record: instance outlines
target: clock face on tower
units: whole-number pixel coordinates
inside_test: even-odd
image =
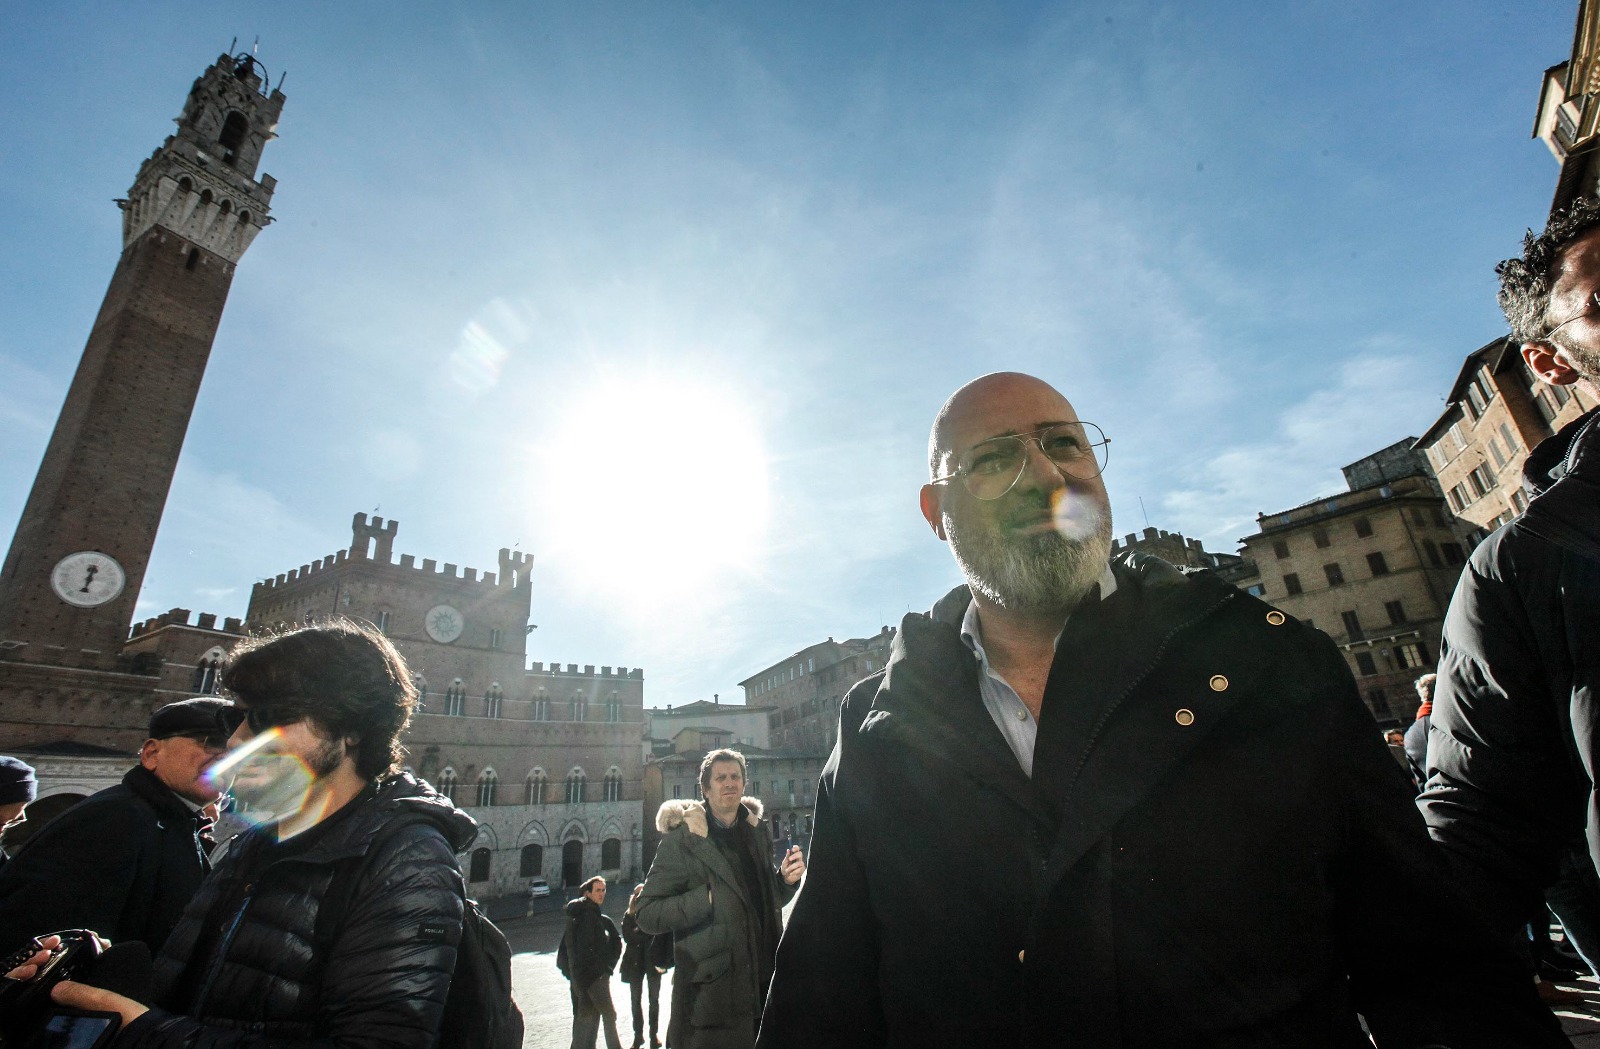
[[[59,561],[51,573],[52,589],[65,603],[80,607],[95,607],[114,599],[122,592],[126,581],[124,570],[116,560],[105,554],[95,551],[82,551],[65,556]]]
[[[464,618],[459,611],[449,605],[436,605],[425,614],[424,620],[426,632],[434,641],[447,644],[453,642],[462,634],[464,627]]]

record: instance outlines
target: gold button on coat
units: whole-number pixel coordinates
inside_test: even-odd
[[[1224,676],[1219,674],[1211,677],[1209,681],[1209,686],[1213,691],[1220,692],[1227,690],[1229,686],[1228,679]]]
[[[1277,610],[1267,612],[1266,619],[1269,624],[1275,626],[1282,626],[1286,621],[1286,616],[1281,612]]]
[[[1192,725],[1195,719],[1193,712],[1186,708],[1176,710],[1175,717],[1175,721],[1181,726],[1186,727]]]

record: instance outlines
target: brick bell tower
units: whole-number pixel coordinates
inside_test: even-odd
[[[264,145],[274,137],[285,95],[269,88],[265,72],[251,54],[223,55],[193,83],[173,134],[141,166],[127,198],[117,202],[123,213],[123,249],[0,573],[0,661],[105,670],[116,669],[119,649],[127,635],[193,407],[237,263],[268,218],[275,179],[256,173]]]

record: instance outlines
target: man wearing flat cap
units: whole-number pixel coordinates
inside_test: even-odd
[[[217,698],[194,698],[166,705],[153,713],[137,765],[126,773],[121,783],[92,795],[40,828],[0,871],[0,953],[17,948],[36,935],[72,928],[91,928],[114,942],[137,939],[156,951],[165,940],[209,869],[207,841],[201,837],[211,824],[204,810],[219,798],[219,791],[204,779],[205,771],[226,751],[226,734],[218,715],[227,702]]]
[[[24,809],[36,798],[37,782],[34,769],[21,760],[7,756],[0,756],[0,836],[11,826],[25,821]],[[0,847],[0,870],[4,869],[7,862],[7,853]]]

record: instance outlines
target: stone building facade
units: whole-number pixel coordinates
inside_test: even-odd
[[[1499,338],[1468,355],[1449,394],[1447,408],[1416,442],[1448,499],[1453,513],[1485,535],[1523,511],[1528,503],[1522,489],[1522,469],[1529,451],[1562,427],[1596,405],[1589,394],[1576,386],[1554,386],[1538,381],[1522,359],[1519,345],[1509,338]]]
[[[1466,556],[1462,538],[1434,480],[1418,457],[1407,475],[1315,500],[1281,512],[1258,515],[1259,532],[1241,540],[1245,563],[1223,576],[1240,585],[1258,589],[1265,600],[1328,634],[1340,647],[1374,716],[1380,721],[1409,723],[1417,707],[1412,682],[1435,667],[1445,611]],[[1346,468],[1347,477],[1369,477],[1375,456]],[[1395,461],[1411,438],[1377,454]]]
[[[1205,551],[1200,539],[1188,538],[1179,533],[1147,527],[1140,534],[1129,533],[1121,539],[1112,538],[1111,552],[1113,556],[1130,550],[1152,555],[1178,567],[1219,569],[1236,565],[1241,559],[1238,555]]]
[[[770,746],[770,707],[737,703],[722,704],[715,695],[712,701],[702,701],[646,710],[645,757],[672,752],[672,740],[685,728],[712,728],[727,731],[734,747],[747,746],[765,749]]]
[[[837,642],[832,637],[801,650],[739,683],[744,690],[746,703],[769,707],[771,745],[778,749],[825,755],[832,749],[837,733],[839,707],[845,694],[855,683],[885,667],[896,631],[885,625],[877,635]]]
[[[254,585],[246,620],[251,629],[283,628],[339,614],[376,625],[395,643],[410,667],[424,701],[405,739],[412,770],[456,801],[481,824],[465,865],[472,890],[483,896],[510,895],[538,876],[555,886],[571,885],[594,873],[625,879],[641,873],[641,736],[644,730],[643,672],[638,668],[526,662],[533,557],[502,548],[496,573],[392,553],[399,522],[354,515],[351,547]]]

